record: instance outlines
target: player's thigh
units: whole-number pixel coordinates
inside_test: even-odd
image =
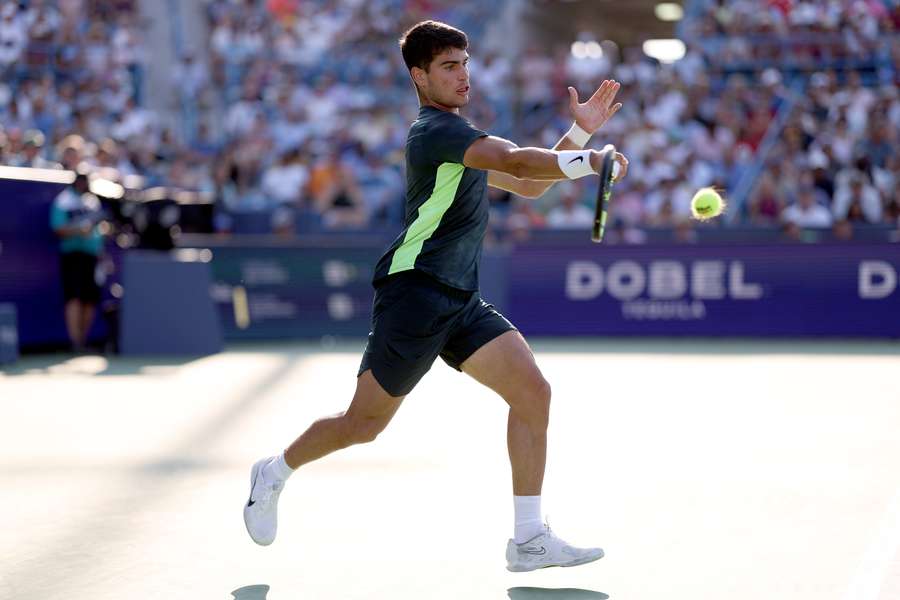
[[[518,408],[520,403],[549,402],[550,388],[535,360],[533,353],[522,335],[514,330],[502,334],[479,348],[460,365],[461,370],[500,395],[514,408]]]
[[[345,413],[346,417],[356,422],[384,426],[390,421],[399,408],[405,396],[392,396],[379,384],[370,369],[360,374],[357,380],[357,387],[350,405]]]

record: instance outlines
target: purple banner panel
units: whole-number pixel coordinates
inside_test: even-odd
[[[644,246],[598,246],[586,244],[580,245],[519,247],[510,256],[507,316],[527,335],[566,335],[827,336],[900,337],[900,245],[875,244]]]
[[[62,343],[67,340],[63,312],[63,294],[61,282],[59,244],[50,227],[50,207],[55,197],[65,186],[60,183],[33,180],[7,179],[0,177],[0,301],[15,304],[18,314],[18,335],[21,346]],[[29,172],[23,169],[16,172]]]

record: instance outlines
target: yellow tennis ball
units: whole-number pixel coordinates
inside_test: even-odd
[[[691,211],[694,218],[703,221],[711,219],[720,215],[726,209],[726,204],[724,200],[715,189],[707,187],[701,189],[696,192],[691,201]]]

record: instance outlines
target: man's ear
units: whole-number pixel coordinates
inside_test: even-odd
[[[411,70],[411,75],[414,81],[420,88],[424,87],[427,80],[427,76],[426,72],[422,69],[414,66]]]

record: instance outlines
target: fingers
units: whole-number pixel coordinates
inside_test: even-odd
[[[617,152],[615,156],[615,161],[619,164],[620,168],[618,173],[613,181],[617,182],[621,181],[626,176],[629,162],[625,156]]]
[[[568,90],[570,97],[570,106],[573,108],[578,105],[578,96],[577,92],[574,87],[569,86]]]
[[[612,81],[607,91],[607,97],[604,99],[607,106],[612,103],[621,86],[618,82]]]
[[[610,80],[604,80],[599,88],[594,93],[589,101],[593,101],[598,98],[602,98],[606,94],[611,82]]]
[[[605,80],[591,98],[588,102],[596,102],[604,106],[609,106],[622,85],[614,80]]]

